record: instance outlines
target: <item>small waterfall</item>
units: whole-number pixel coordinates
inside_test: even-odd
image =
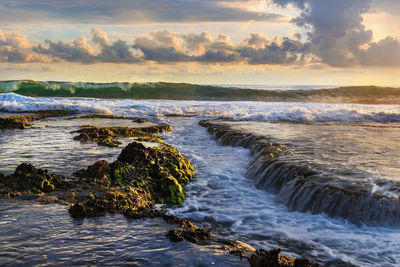
[[[206,128],[217,140],[220,145],[239,146],[250,149],[252,157],[246,172],[246,176],[253,181],[256,188],[268,191],[277,195],[277,200],[286,205],[290,211],[309,212],[316,214],[324,213],[333,218],[343,218],[357,225],[380,226],[400,226],[400,201],[398,197],[375,194],[362,186],[353,184],[338,177],[331,177],[314,170],[307,166],[302,166],[280,160],[279,155],[288,152],[288,146],[281,144],[275,144],[266,138],[247,133],[243,133],[217,121],[200,121],[200,125]]]

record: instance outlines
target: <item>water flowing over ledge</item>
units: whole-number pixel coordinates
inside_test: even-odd
[[[298,165],[280,160],[280,155],[286,153],[288,149],[287,145],[273,143],[265,137],[237,130],[220,120],[213,121],[201,121],[200,125],[206,128],[217,140],[220,145],[235,146],[240,146],[251,150],[252,159],[248,166],[246,176],[251,179],[256,187],[276,194],[278,201],[286,204],[290,211],[310,212],[314,214],[324,213],[333,218],[344,218],[357,225],[380,226],[400,226],[400,202],[398,194],[387,195],[372,191],[344,181],[338,182],[336,177],[329,179],[317,171],[307,166]]]

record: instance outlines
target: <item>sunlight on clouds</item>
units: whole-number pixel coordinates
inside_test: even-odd
[[[378,13],[367,13],[363,15],[363,19],[364,19],[363,23],[367,29],[371,29],[373,32],[373,37],[374,41],[377,41],[386,38],[387,36],[391,36],[400,39],[400,27],[397,26],[400,25],[400,18],[397,16],[388,13],[380,12]]]

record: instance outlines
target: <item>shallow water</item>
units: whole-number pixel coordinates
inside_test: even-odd
[[[328,266],[346,266],[353,264],[360,266],[375,266],[379,264],[387,266],[396,266],[400,261],[400,233],[397,228],[373,227],[359,227],[340,219],[329,218],[325,215],[312,215],[308,213],[288,212],[287,207],[276,202],[276,196],[267,192],[254,188],[251,181],[245,177],[246,167],[250,160],[250,155],[247,149],[236,147],[216,146],[216,141],[209,136],[205,129],[197,126],[192,118],[172,121],[175,131],[167,134],[167,142],[175,146],[193,162],[198,172],[198,176],[196,180],[185,187],[188,197],[181,207],[172,208],[171,213],[194,220],[214,229],[215,232],[250,243],[257,247],[265,247],[270,248],[281,247],[286,254],[311,258]]]
[[[74,136],[79,135],[75,133],[70,132],[80,128],[75,127],[69,127],[63,128],[55,127],[53,128],[32,128],[21,130],[4,130],[0,136],[0,172],[7,174],[11,174],[20,163],[24,162],[33,164],[36,167],[49,169],[49,171],[54,172],[61,175],[70,176],[75,172],[88,166],[101,159],[112,161],[119,155],[121,148],[114,148],[99,146],[93,143],[83,143],[73,140]],[[123,139],[122,147],[129,143],[128,139]]]
[[[86,265],[123,265],[146,266],[248,266],[247,261],[231,255],[218,255],[212,252],[200,248],[188,242],[172,243],[165,236],[169,229],[174,229],[174,225],[170,225],[159,219],[126,220],[121,214],[108,215],[104,217],[85,219],[72,219],[64,207],[57,205],[39,205],[25,201],[11,201],[0,200],[0,265],[46,266],[63,265],[69,266]]]
[[[338,124],[334,123],[302,124],[256,122],[228,122],[227,124],[238,130],[264,137],[273,142],[286,145],[290,148],[286,152],[279,156],[279,160],[293,163],[299,165],[305,165],[319,171],[324,178],[334,180],[336,184],[343,183],[343,187],[350,186],[359,186],[360,191],[363,189],[376,194],[396,197],[400,196],[400,124],[396,123],[386,124],[371,123],[367,124]]]
[[[186,186],[187,198],[183,205],[170,208],[170,212],[179,216],[189,218],[221,235],[248,242],[257,247],[272,248],[281,247],[286,255],[309,257],[328,266],[348,266],[352,264],[359,266],[395,266],[400,264],[400,233],[397,228],[381,227],[359,227],[342,219],[332,219],[323,214],[313,215],[309,213],[289,212],[287,207],[277,200],[276,195],[255,188],[246,175],[247,166],[251,160],[250,151],[239,147],[219,146],[206,130],[198,125],[198,121],[204,118],[229,117],[235,119],[246,119],[261,122],[259,131],[266,131],[265,122],[287,121],[306,122],[310,124],[272,124],[267,132],[272,137],[292,146],[293,154],[287,154],[287,159],[306,163],[337,174],[346,175],[358,182],[366,172],[369,176],[368,182],[378,179],[396,180],[398,165],[398,139],[398,129],[392,124],[400,121],[400,106],[379,106],[241,102],[159,101],[75,99],[51,98],[29,98],[15,95],[0,103],[0,108],[17,109],[66,108],[82,112],[103,112],[136,117],[156,118],[172,123],[174,132],[163,134],[167,142],[177,147],[195,165],[198,176],[194,181]],[[113,161],[129,140],[125,140],[121,148],[107,148],[88,143],[84,144],[71,140],[75,134],[69,133],[77,127],[50,127],[21,130],[5,130],[0,137],[0,172],[11,173],[21,161],[29,161],[35,165],[61,174],[68,175],[101,159]],[[29,212],[18,214],[18,205],[9,207],[8,218],[29,218]],[[113,228],[115,215],[99,219],[105,229]],[[381,123],[389,129],[348,124],[353,122]],[[89,224],[82,224],[82,239],[93,234]],[[359,166],[350,173],[340,173],[348,162]],[[108,253],[127,253],[129,246],[118,249],[110,245]],[[198,114],[194,118],[167,117],[163,115],[172,114]],[[14,231],[7,232],[7,238],[17,238],[19,226],[23,230],[23,225],[17,225]],[[54,213],[62,220],[72,220],[67,213]],[[60,230],[54,224],[50,224],[51,231]],[[32,251],[24,260],[35,257]],[[374,131],[374,137],[364,137]],[[324,121],[328,125],[315,125]],[[92,259],[90,254],[84,254],[87,258]],[[375,160],[369,161],[372,153]],[[29,247],[31,240],[24,245]],[[355,138],[362,141],[352,142]],[[333,122],[342,124],[329,125]],[[375,149],[370,148],[375,142]],[[306,153],[310,148],[313,153]],[[212,264],[206,260],[205,265]],[[107,236],[106,231],[100,234]]]
[[[99,146],[93,142],[80,142],[72,139],[80,133],[72,133],[82,128],[82,126],[111,127],[119,126],[140,128],[154,126],[156,123],[136,123],[131,120],[120,119],[92,118],[85,118],[83,119],[53,119],[34,122],[32,128],[21,130],[3,130],[0,136],[0,172],[7,174],[12,173],[19,164],[23,162],[30,163],[37,167],[44,168],[61,175],[70,176],[75,172],[88,166],[101,159],[107,160],[111,162],[115,160],[124,146],[136,139],[134,138],[125,138],[117,139],[123,143],[118,147],[109,147]],[[160,144],[149,142],[142,142],[146,146],[157,147]]]

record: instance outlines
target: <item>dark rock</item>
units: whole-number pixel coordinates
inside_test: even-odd
[[[122,150],[117,161],[111,165],[110,177],[114,183],[130,184],[139,187],[148,189],[151,193],[154,200],[158,203],[178,204],[182,202],[185,197],[182,186],[188,183],[195,175],[194,168],[187,159],[182,156],[176,149],[168,145],[164,145],[160,148],[146,148],[143,144],[136,142],[131,143]]]
[[[169,238],[170,241],[174,242],[178,242],[183,241],[185,240],[183,236],[181,235],[181,231],[179,230],[171,230],[167,233],[166,237]]]
[[[161,124],[154,126],[133,128],[125,127],[105,127],[101,128],[93,127],[86,127],[74,132],[80,134],[72,139],[83,142],[92,141],[96,142],[99,145],[105,146],[116,147],[122,143],[115,139],[117,138],[128,137],[133,137],[140,138],[144,140],[154,142],[163,143],[162,138],[152,133],[158,133],[172,131],[172,126],[165,124]]]
[[[260,267],[264,266],[279,267],[293,266],[294,262],[294,258],[289,258],[280,254],[281,250],[281,249],[277,248],[277,249],[270,250],[258,249],[249,259],[249,261],[252,267]]]
[[[97,184],[101,185],[110,186],[110,181],[108,173],[109,173],[110,164],[106,161],[104,160],[100,160],[90,166],[85,170],[84,169],[79,171],[75,173],[74,174],[78,177],[86,179],[88,182]]]
[[[73,218],[85,218],[87,216],[86,211],[84,206],[79,204],[80,203],[76,203],[69,208],[69,212]]]
[[[32,121],[38,120],[49,117],[55,117],[64,116],[68,114],[69,112],[65,110],[42,110],[30,115],[16,116],[12,116],[5,118],[0,118],[0,130],[3,129],[23,129],[28,127]]]
[[[168,237],[172,242],[176,242],[185,240],[189,242],[197,244],[200,241],[211,240],[212,236],[212,234],[208,231],[204,229],[197,228],[187,228],[183,227],[182,229],[176,230],[171,230],[167,233],[166,237]]]
[[[262,267],[266,266],[277,267],[290,267],[294,266],[301,267],[317,267],[322,266],[317,263],[313,263],[310,259],[298,259],[280,254],[281,249],[277,248],[278,249],[269,250],[259,249],[254,253],[250,256],[249,261],[252,267]]]
[[[304,258],[296,258],[294,262],[294,267],[320,267],[321,265],[317,263],[312,262],[310,259]]]
[[[78,204],[79,206],[84,207],[85,212],[84,217],[95,217],[103,215],[107,212],[112,213],[116,212],[123,213],[140,209],[150,209],[153,205],[153,201],[149,192],[143,189],[128,186],[124,187],[118,187],[103,189],[98,188],[96,194],[88,194],[85,200],[81,200]]]
[[[35,193],[46,193],[61,189],[65,189],[69,186],[64,177],[57,175],[53,174],[49,174],[47,170],[35,168],[33,165],[24,163],[17,167],[15,171],[12,175],[5,177],[0,177],[0,184],[3,189],[2,191],[6,191],[13,194],[9,195],[12,196],[16,193],[14,192]]]

